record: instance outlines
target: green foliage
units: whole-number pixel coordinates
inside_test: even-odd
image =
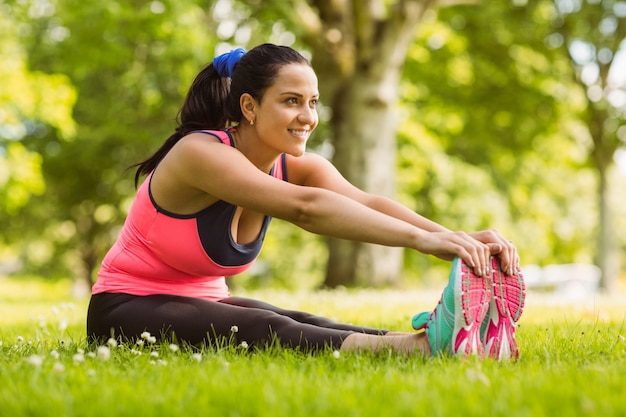
[[[112,242],[128,208],[128,198],[133,195],[132,175],[123,173],[127,167],[147,157],[173,131],[177,112],[186,91],[197,71],[213,57],[215,44],[209,15],[202,2],[190,1],[138,2],[115,2],[98,3],[64,0],[48,3],[44,7],[38,2],[19,2],[11,6],[14,14],[28,30],[21,32],[19,41],[29,50],[30,66],[42,71],[64,73],[79,92],[73,115],[79,127],[71,141],[53,131],[45,131],[37,135],[26,135],[22,141],[30,151],[44,156],[43,168],[47,190],[21,213],[28,219],[12,223],[13,230],[26,230],[22,252],[29,270],[44,272],[49,275],[68,273],[78,278],[90,278],[99,261]]]
[[[0,161],[0,194],[2,198],[3,205],[2,209],[9,215],[14,215],[18,213],[19,209],[26,205],[30,198],[34,194],[41,194],[44,189],[44,185],[41,172],[41,158],[39,154],[27,151],[18,141],[13,143],[7,143],[3,150],[3,155]]]
[[[4,59],[0,72],[0,223],[3,229],[1,244],[20,254],[28,271],[51,277],[91,278],[100,260],[115,238],[133,197],[132,173],[123,170],[148,156],[172,131],[177,110],[194,75],[219,50],[266,41],[291,44],[302,50],[312,50],[309,37],[318,21],[300,12],[319,10],[297,2],[269,1],[215,1],[186,0],[81,2],[74,0],[24,1],[0,0],[0,50]],[[602,110],[608,100],[590,101],[588,86],[579,82],[584,66],[572,62],[567,47],[573,39],[598,45],[594,51],[617,46],[606,42],[624,38],[620,2],[556,2],[544,0],[536,2],[484,2],[480,5],[460,5],[427,12],[410,49],[401,86],[403,120],[398,138],[400,199],[409,206],[451,228],[469,230],[495,227],[517,242],[524,263],[589,262],[593,254],[593,236],[597,227],[596,180],[587,157],[594,146],[589,129],[589,104]],[[241,285],[253,287],[274,283],[291,288],[311,288],[321,281],[327,254],[323,240],[275,220],[260,261],[266,264],[241,279]],[[441,267],[440,261],[410,251],[406,257],[406,277],[426,279],[445,276],[442,268],[425,277],[428,267]],[[607,107],[608,117],[606,124],[609,154],[623,144],[623,115]],[[314,146],[327,141],[329,128],[326,123],[316,133]],[[614,32],[606,32],[612,21],[619,22]]]
[[[573,81],[573,72],[566,55],[545,45],[553,30],[543,2],[530,2],[520,6],[499,2],[487,2],[479,6],[461,6],[446,8],[427,16],[418,31],[418,38],[409,53],[403,85],[407,116],[412,119],[401,126],[399,145],[400,161],[400,187],[408,201],[420,212],[450,227],[465,230],[495,227],[515,241],[525,263],[591,262],[595,248],[593,242],[597,221],[595,194],[596,183],[593,172],[585,169],[589,142],[579,135],[582,126],[575,120],[585,104],[584,94]]]
[[[45,74],[31,69],[28,64],[27,52],[17,39],[18,27],[11,10],[6,4],[0,3],[0,52],[3,61],[0,67],[0,77],[2,84],[0,91],[0,214],[0,224],[4,229],[8,224],[8,218],[16,215],[31,199],[33,195],[42,195],[45,187],[41,171],[42,155],[26,148],[20,140],[29,135],[38,135],[48,127],[55,129],[58,135],[65,138],[72,138],[75,132],[75,124],[70,114],[77,95],[66,76],[59,74]],[[9,236],[3,234],[4,240],[10,240]]]

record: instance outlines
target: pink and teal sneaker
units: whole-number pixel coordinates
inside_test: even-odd
[[[491,298],[491,284],[490,280],[476,276],[470,267],[460,258],[456,257],[453,261],[448,284],[444,289],[440,300],[432,313],[424,312],[415,315],[412,319],[412,325],[415,330],[425,329],[426,335],[430,345],[433,356],[450,354],[458,356],[483,355],[484,349],[480,334],[481,324],[486,316]]]
[[[525,301],[525,286],[522,274],[518,271],[512,275],[507,275],[501,271],[499,263],[496,257],[492,257],[492,270],[493,294],[482,332],[482,338],[487,356],[499,360],[516,360],[519,356],[519,349],[515,337],[516,325],[522,313]]]

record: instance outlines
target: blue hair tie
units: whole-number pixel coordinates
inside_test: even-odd
[[[217,72],[220,77],[229,78],[232,76],[233,70],[235,66],[246,52],[246,50],[242,48],[238,48],[228,52],[215,57],[213,61],[213,65]]]

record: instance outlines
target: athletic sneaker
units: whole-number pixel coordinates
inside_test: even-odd
[[[512,275],[507,275],[501,271],[497,257],[492,257],[492,266],[493,294],[487,315],[486,326],[483,326],[482,337],[487,356],[499,360],[517,359],[519,355],[519,349],[515,337],[516,325],[522,313],[525,301],[525,286],[522,274],[519,270]]]
[[[459,356],[478,355],[484,355],[484,349],[480,336],[481,324],[486,315],[491,297],[491,284],[489,280],[477,277],[461,258],[456,257],[453,261],[448,284],[444,289],[440,300],[432,313],[424,312],[415,315],[412,319],[412,325],[415,330],[425,329],[426,335],[430,345],[433,357],[442,354],[451,354]]]

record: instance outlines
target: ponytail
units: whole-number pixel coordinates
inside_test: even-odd
[[[245,54],[245,50],[240,48],[217,57],[196,76],[177,115],[177,127],[174,132],[152,156],[145,160],[130,167],[131,168],[137,167],[135,175],[135,186],[137,186],[142,175],[146,175],[153,171],[158,164],[179,140],[190,132],[196,130],[221,130],[226,128],[229,120],[225,113],[226,102],[230,88],[230,77],[235,66],[241,57]]]

